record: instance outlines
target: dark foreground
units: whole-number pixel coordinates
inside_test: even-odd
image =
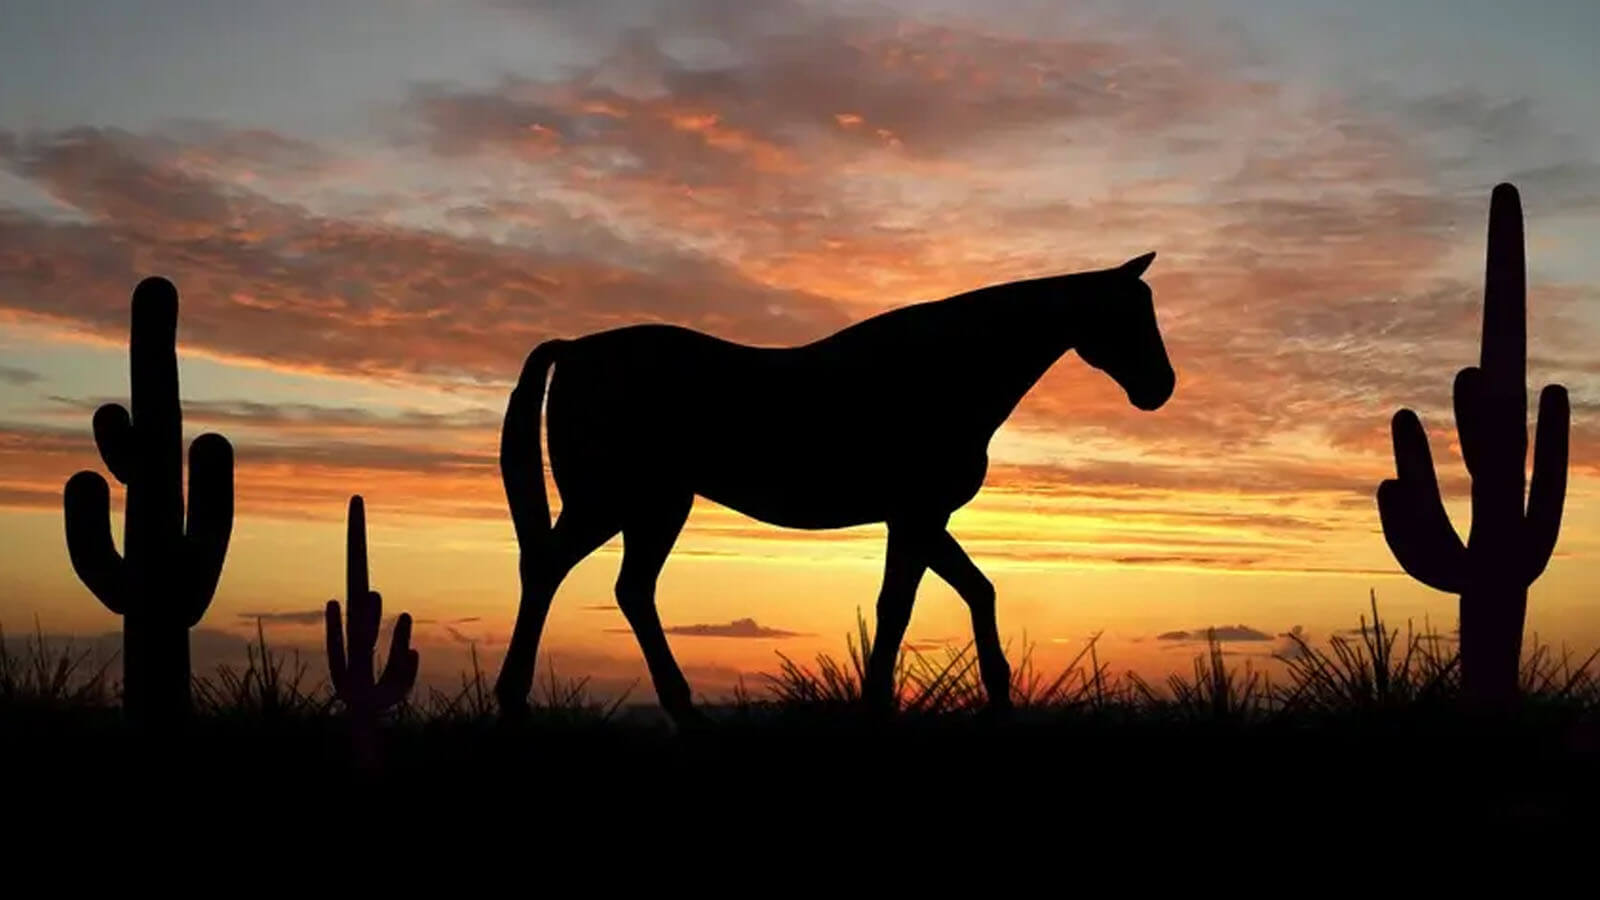
[[[197,681],[197,712],[179,732],[157,735],[129,726],[105,685],[75,675],[66,657],[0,658],[0,765],[13,835],[32,838],[112,829],[116,847],[337,837],[341,844],[541,847],[540,853],[628,854],[637,848],[679,846],[712,856],[739,848],[818,861],[819,848],[906,847],[930,866],[1033,846],[1079,860],[1090,844],[1149,854],[1180,845],[1243,853],[1266,844],[1298,846],[1313,856],[1466,839],[1591,840],[1600,833],[1600,697],[1590,666],[1534,654],[1523,702],[1495,714],[1466,712],[1459,699],[1452,659],[1392,636],[1306,649],[1281,687],[1228,667],[1219,649],[1196,661],[1194,675],[1154,687],[1132,678],[1111,679],[1098,661],[1049,680],[1019,664],[1014,694],[1022,705],[1007,719],[986,717],[970,658],[962,652],[933,663],[915,657],[901,675],[905,709],[890,721],[872,719],[858,710],[859,644],[848,661],[788,666],[761,696],[709,710],[706,727],[679,731],[648,710],[611,708],[585,699],[581,684],[548,687],[526,722],[500,721],[481,678],[466,681],[460,693],[417,701],[380,728],[375,759],[355,754],[345,718],[320,685],[306,690],[264,646],[251,668]]]
[[[1498,720],[1377,716],[1251,724],[1130,718],[1119,714],[1023,715],[1006,724],[974,720],[906,721],[888,725],[731,711],[704,731],[683,734],[652,724],[543,721],[515,727],[487,721],[400,725],[385,731],[379,766],[356,765],[338,721],[201,720],[180,740],[145,740],[108,717],[10,719],[0,731],[11,805],[33,823],[95,819],[114,824],[124,846],[335,830],[341,843],[531,843],[550,853],[616,851],[681,844],[712,855],[752,846],[779,853],[784,846],[919,847],[933,840],[948,854],[1008,847],[1165,844],[1249,848],[1284,841],[1352,852],[1369,840],[1423,842],[1504,835],[1543,841],[1600,834],[1600,738],[1596,726],[1547,709]],[[167,831],[169,816],[185,823],[182,836]]]

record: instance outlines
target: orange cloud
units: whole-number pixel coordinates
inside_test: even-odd
[[[572,253],[540,253],[426,231],[322,218],[224,183],[185,172],[145,140],[123,133],[82,129],[20,143],[6,162],[91,218],[89,222],[62,222],[0,212],[0,314],[55,321],[113,336],[123,332],[128,285],[152,268],[175,278],[185,296],[184,331],[190,346],[288,367],[319,370],[506,378],[534,344],[551,336],[654,318],[696,323],[758,341],[821,333],[845,320],[829,302],[817,297],[759,286],[714,260],[661,253],[633,268]]]
[[[1408,130],[1478,120],[1502,138],[1535,126],[1524,108],[1447,95],[1397,118],[1331,95],[1300,103],[1198,41],[990,29],[796,8],[780,34],[738,3],[696,21],[738,52],[720,65],[688,64],[665,51],[670,24],[632,36],[596,62],[548,80],[511,76],[486,87],[415,86],[403,99],[401,126],[383,149],[427,170],[426,178],[258,130],[199,128],[160,137],[89,128],[0,139],[0,165],[51,194],[72,216],[0,211],[0,317],[57,322],[83,335],[122,340],[128,287],[147,270],[172,275],[184,291],[184,346],[216,356],[287,368],[501,388],[539,340],[640,321],[672,321],[755,343],[801,343],[881,309],[1008,279],[1114,264],[1151,248],[1161,253],[1148,277],[1180,380],[1174,400],[1155,417],[1134,412],[1106,378],[1073,359],[1055,368],[1023,403],[998,445],[980,512],[992,552],[1020,559],[1118,560],[1238,568],[1318,565],[1301,538],[1322,521],[1351,534],[1373,526],[1369,492],[1389,472],[1387,418],[1400,405],[1417,406],[1428,419],[1446,489],[1459,497],[1462,473],[1449,448],[1449,378],[1475,357],[1479,284],[1459,263],[1481,241],[1484,195],[1458,187]],[[410,500],[416,513],[503,516],[493,457],[497,413],[369,415],[354,409],[256,405],[240,400],[191,404],[189,419],[239,435],[242,508],[289,516],[297,507],[338,510],[350,486]],[[1600,417],[1582,389],[1596,377],[1581,309],[1593,290],[1536,280],[1535,380],[1559,375],[1574,386],[1574,466],[1591,472],[1600,462]],[[0,486],[11,503],[54,503],[63,473],[93,462],[84,425],[62,433],[13,428],[0,451]],[[1100,517],[1099,533],[1045,541],[1019,510],[1022,495],[1048,504],[1071,496]],[[378,212],[360,217],[284,200],[277,186],[297,180],[336,183]],[[1590,176],[1577,164],[1538,171],[1532,183],[1577,188]],[[771,534],[712,519],[709,538],[760,541]],[[64,407],[85,423],[86,399]]]

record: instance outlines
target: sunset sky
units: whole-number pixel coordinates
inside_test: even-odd
[[[199,667],[236,657],[259,617],[275,643],[320,647],[320,605],[341,590],[344,501],[356,491],[368,498],[374,586],[415,617],[425,672],[453,677],[472,646],[496,668],[516,606],[516,553],[494,456],[507,389],[537,342],[642,321],[672,322],[758,345],[805,343],[882,310],[1007,280],[1110,266],[1154,249],[1148,280],[1179,383],[1169,405],[1138,412],[1108,378],[1069,355],[1047,375],[994,440],[987,486],[950,527],[998,586],[1001,634],[1059,665],[1100,631],[1102,660],[1152,674],[1186,666],[1198,646],[1177,633],[1234,625],[1233,651],[1264,660],[1296,625],[1318,641],[1357,622],[1373,589],[1386,615],[1453,628],[1456,602],[1403,576],[1380,536],[1373,491],[1392,470],[1386,424],[1400,405],[1422,413],[1457,529],[1469,522],[1448,391],[1457,368],[1476,362],[1489,188],[1517,183],[1528,215],[1530,389],[1559,380],[1573,396],[1572,477],[1558,555],[1530,595],[1530,632],[1585,652],[1600,644],[1600,122],[1595,114],[1600,4],[1445,0],[838,3],[794,0],[277,0],[270,2],[13,0],[0,16],[0,626],[92,638],[120,627],[71,573],[62,538],[60,488],[77,469],[99,469],[89,419],[99,402],[127,398],[127,297],[141,276],[167,275],[182,292],[179,349],[187,431],[221,430],[236,446],[238,519],[218,596],[194,639]],[[788,657],[840,652],[859,608],[870,615],[881,573],[883,526],[804,534],[761,525],[700,499],[660,583],[659,608],[693,687],[711,695]],[[610,690],[645,674],[612,596],[620,539],[580,565],[556,597],[541,660]],[[907,639],[926,649],[969,639],[965,607],[941,582],[925,581]]]

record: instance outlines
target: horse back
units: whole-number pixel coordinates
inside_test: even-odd
[[[905,484],[937,495],[938,474],[925,469],[961,467],[966,476],[945,503],[960,505],[981,485],[987,436],[963,449],[938,430],[942,420],[935,403],[938,391],[919,390],[915,376],[868,353],[827,341],[797,347],[765,348],[739,344],[673,325],[641,325],[588,335],[565,346],[550,380],[547,412],[551,466],[564,499],[573,491],[630,497],[655,491],[690,491],[774,524],[819,528],[882,520]]]

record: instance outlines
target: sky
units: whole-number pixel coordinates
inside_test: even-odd
[[[109,643],[119,624],[74,578],[63,547],[60,488],[77,469],[101,470],[88,425],[98,403],[127,397],[127,298],[141,276],[169,276],[182,293],[179,347],[186,432],[222,431],[236,446],[238,515],[220,589],[194,640],[197,667],[237,658],[259,622],[273,644],[317,652],[321,604],[341,590],[343,514],[350,493],[367,498],[374,587],[415,618],[425,673],[448,682],[470,659],[496,667],[517,605],[516,549],[494,459],[501,412],[524,355],[539,342],[640,322],[673,322],[753,345],[799,345],[887,309],[1009,280],[1101,268],[1156,250],[1147,276],[1179,386],[1160,412],[1138,412],[1110,380],[1069,354],[1044,377],[994,439],[986,487],[950,528],[998,587],[1001,636],[1046,668],[1066,662],[1097,634],[1101,659],[1149,675],[1187,667],[1207,626],[1227,626],[1229,652],[1266,668],[1293,628],[1319,642],[1357,624],[1373,592],[1389,621],[1452,629],[1456,602],[1401,573],[1380,534],[1373,491],[1392,472],[1387,421],[1403,405],[1422,414],[1457,530],[1470,522],[1448,391],[1457,369],[1476,362],[1488,193],[1497,181],[1517,183],[1528,215],[1530,389],[1560,381],[1573,397],[1571,473],[1562,541],[1530,598],[1529,633],[1583,652],[1600,645],[1600,290],[1600,119],[1592,114],[1600,8],[1588,2],[1222,0],[1218,2],[812,2],[808,0],[279,0],[275,2],[16,0],[0,8],[0,627]],[[660,579],[658,607],[693,688],[711,697],[790,659],[842,653],[859,611],[870,617],[882,568],[883,526],[800,533],[760,524],[701,499]],[[649,689],[637,649],[612,599],[620,538],[577,567],[557,595],[541,660],[602,690]],[[907,640],[923,653],[969,640],[965,607],[941,582],[925,580]]]

